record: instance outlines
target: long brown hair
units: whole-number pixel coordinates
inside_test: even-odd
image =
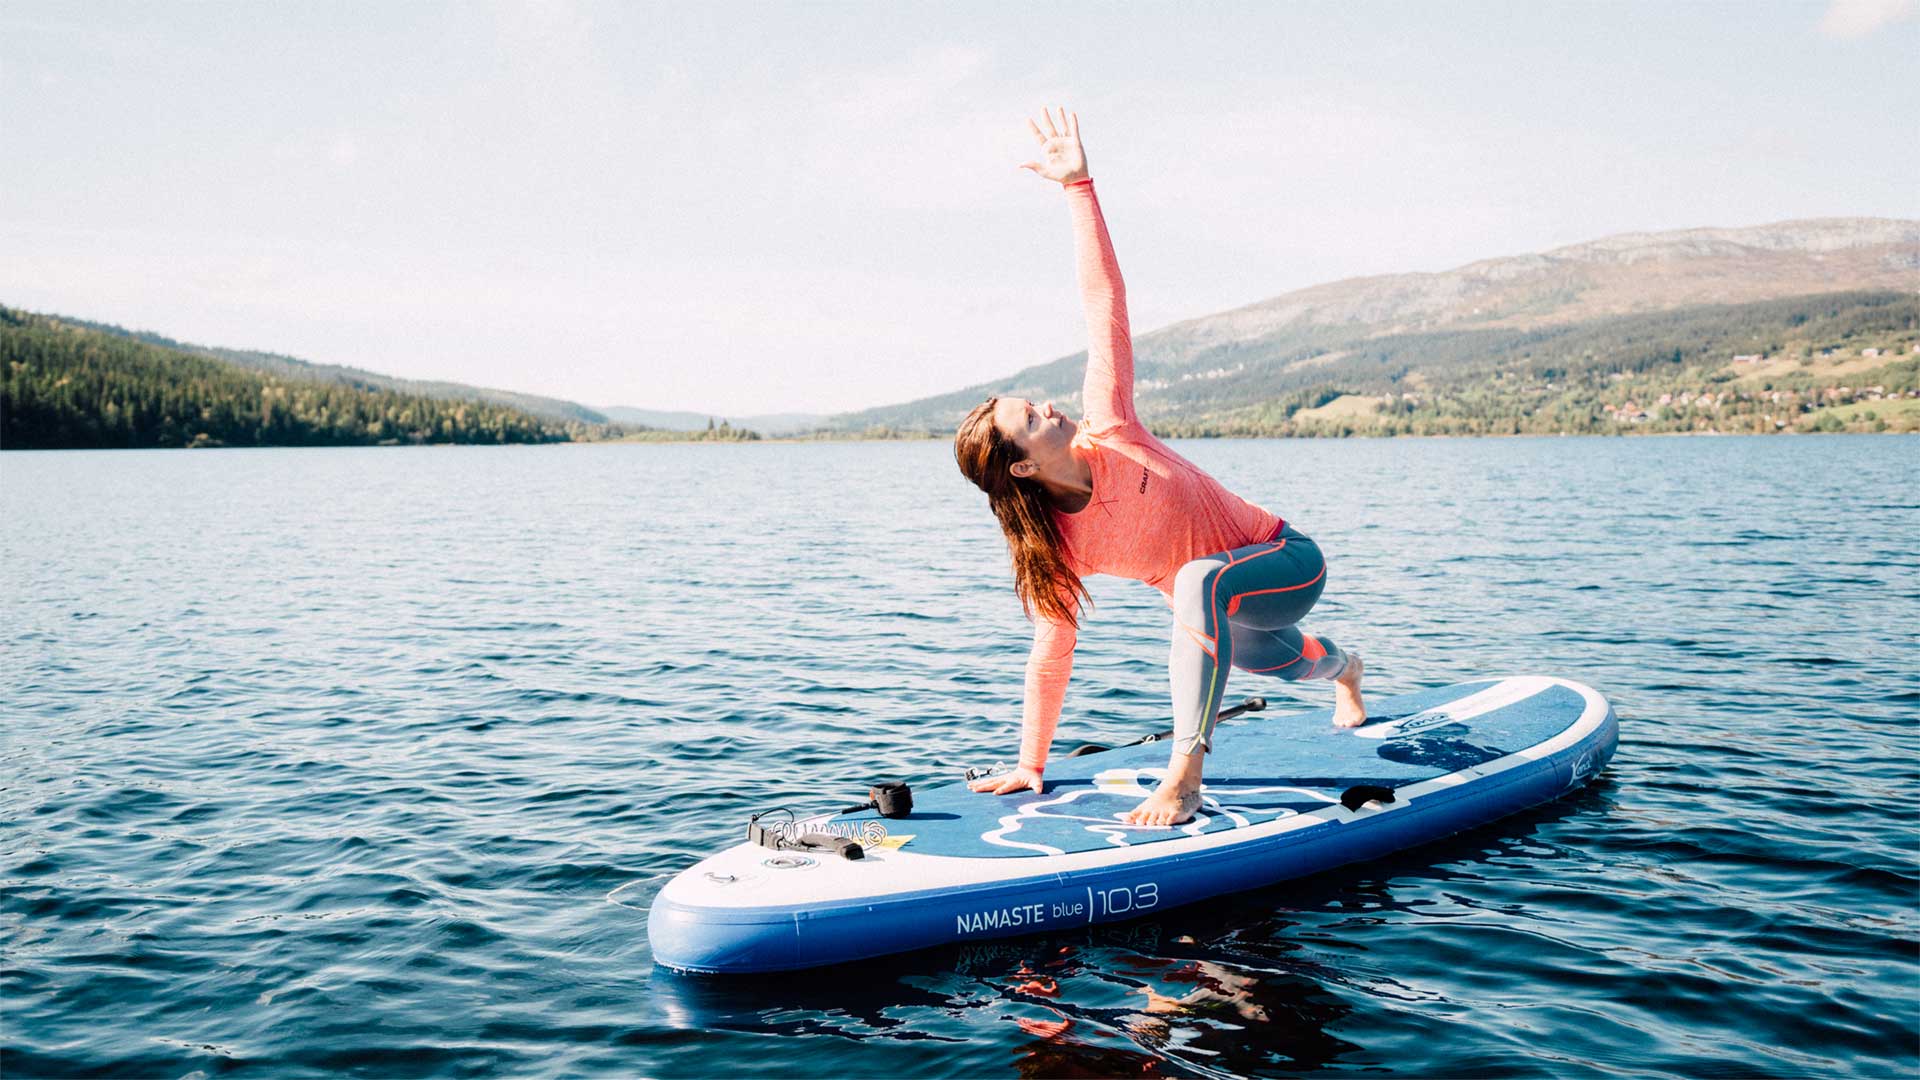
[[[993,420],[997,396],[974,408],[960,424],[955,437],[955,457],[962,474],[988,495],[991,508],[1003,528],[1011,556],[1016,591],[1029,618],[1037,611],[1048,620],[1077,626],[1080,603],[1091,603],[1088,591],[1066,560],[1065,544],[1052,515],[1050,500],[1044,488],[1035,480],[1017,477],[1010,472],[1010,465],[1027,457],[1018,446],[999,431]]]

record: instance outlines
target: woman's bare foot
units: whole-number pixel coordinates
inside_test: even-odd
[[[1149,797],[1123,818],[1127,823],[1138,825],[1169,826],[1183,823],[1191,819],[1200,805],[1199,787],[1188,790],[1181,787],[1170,778],[1161,783]]]
[[[1333,720],[1335,727],[1348,728],[1360,726],[1367,718],[1361,691],[1361,682],[1365,666],[1357,653],[1349,653],[1347,665],[1336,681],[1336,702]]]
[[[1122,818],[1127,824],[1164,826],[1179,824],[1191,819],[1199,807],[1204,753],[1185,754],[1175,749],[1171,754],[1166,777],[1149,797]]]

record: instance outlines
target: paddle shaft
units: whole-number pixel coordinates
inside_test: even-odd
[[[1267,704],[1266,699],[1259,697],[1252,697],[1233,707],[1220,711],[1216,716],[1216,723],[1237,717],[1246,713],[1264,710]],[[1147,735],[1121,746],[1132,746],[1160,741],[1172,737],[1174,732],[1172,729]],[[1114,748],[1086,743],[1065,755],[1071,757],[1103,752]]]

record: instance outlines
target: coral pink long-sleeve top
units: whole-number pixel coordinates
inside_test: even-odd
[[[1065,186],[1073,222],[1079,281],[1090,341],[1082,398],[1085,415],[1071,445],[1092,468],[1093,494],[1085,508],[1073,514],[1053,513],[1066,546],[1068,563],[1078,575],[1106,574],[1144,581],[1171,599],[1174,576],[1183,565],[1195,558],[1270,539],[1284,524],[1276,515],[1226,490],[1219,482],[1166,447],[1139,422],[1133,404],[1133,358],[1123,282],[1091,179]],[[1077,633],[1073,623],[1053,621],[1038,616],[1026,670],[1020,764],[1035,770],[1043,770],[1071,672]]]

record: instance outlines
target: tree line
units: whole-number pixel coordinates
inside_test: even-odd
[[[1355,434],[1473,434],[1693,430],[1704,420],[1697,410],[1670,409],[1624,427],[1616,419],[1622,407],[1667,392],[1695,392],[1738,376],[1722,371],[1736,354],[1813,359],[1823,348],[1841,349],[1856,357],[1861,346],[1888,346],[1903,356],[1920,335],[1920,298],[1909,292],[1857,290],[1733,304],[1701,305],[1530,327],[1465,324],[1436,329],[1383,332],[1377,325],[1286,325],[1261,336],[1193,348],[1182,335],[1149,334],[1136,344],[1137,409],[1154,431],[1171,436],[1313,436]],[[964,391],[836,418],[840,437],[950,437],[961,416],[988,394],[1075,401],[1086,354],[1076,354]],[[1313,411],[1345,394],[1380,400],[1377,412]],[[1777,423],[1780,411],[1770,397],[1749,402],[1754,431]],[[1854,383],[1897,382],[1897,370],[1848,375]],[[1833,404],[1824,398],[1798,402],[1802,413]],[[1880,418],[1862,419],[1852,429],[1872,430]],[[1816,364],[1802,382],[1821,378]]]
[[[331,446],[454,443],[543,443],[615,438],[628,432],[620,426],[546,420],[519,409],[485,402],[447,400],[377,388],[283,377],[26,312],[0,307],[0,449],[148,448],[222,446]]]
[[[1919,390],[1911,347],[1920,337],[1920,298],[1900,293],[1858,292],[1648,313],[1567,326],[1390,335],[1352,344],[1338,362],[1274,372],[1271,365],[1249,365],[1243,376],[1192,386],[1182,382],[1141,397],[1140,410],[1154,430],[1170,436],[1275,436],[1557,434],[1639,432],[1827,430],[1889,430],[1885,415],[1858,410],[1822,420],[1815,412],[1864,401],[1863,388],[1878,386],[1889,397]],[[1880,364],[1839,377],[1827,374],[1818,354],[1831,350],[1841,359],[1858,356],[1867,345],[1886,348]],[[1728,368],[1735,354],[1798,361],[1785,373],[1756,381]],[[1378,399],[1372,411],[1335,417],[1314,412],[1347,393]],[[1913,409],[1895,406],[1893,430],[1905,430]]]

